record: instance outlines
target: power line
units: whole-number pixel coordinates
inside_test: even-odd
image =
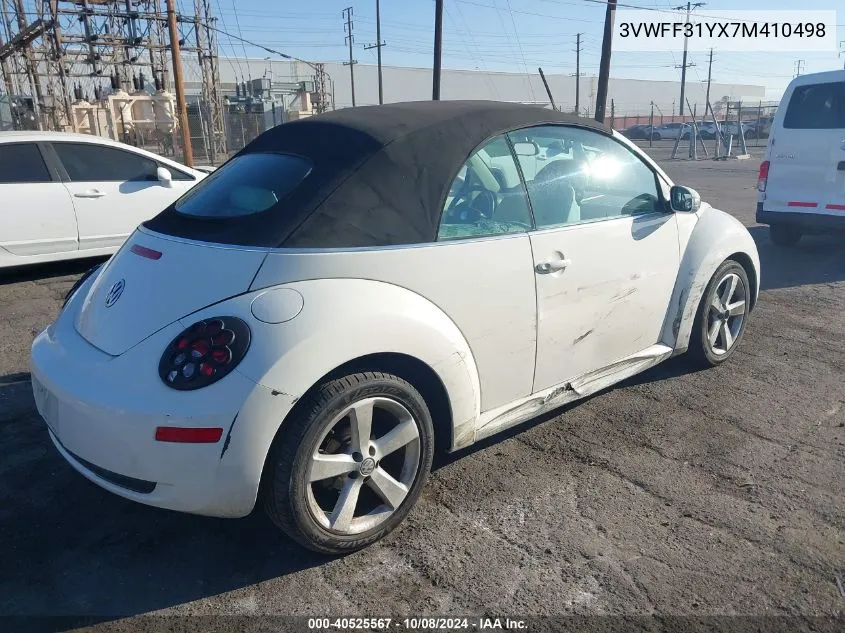
[[[244,79],[243,71],[240,64],[240,61],[235,58],[238,67],[239,73],[235,71],[235,67],[230,58],[229,63],[235,76],[237,81],[238,74],[240,74],[241,80],[242,82]],[[224,30],[228,30],[228,28],[223,17],[221,4],[219,0],[215,0],[220,18],[221,25],[222,25]],[[228,39],[229,43],[229,46],[234,54],[234,44],[230,36]]]
[[[464,24],[468,36],[475,49],[479,49],[473,35],[465,18],[459,4],[456,1],[455,6],[458,12],[460,18]],[[492,80],[489,75],[489,71],[482,57],[479,52],[480,63],[485,72],[485,76],[489,84],[496,99],[500,99],[500,96],[494,82]],[[444,5],[444,11],[449,19],[451,20],[448,8]]]
[[[510,0],[507,0],[507,4],[517,43],[521,55],[529,89],[531,95],[532,101],[536,102],[536,96],[534,92],[533,87],[529,73],[524,51],[521,44],[512,8],[511,9]]]
[[[235,4],[235,0],[232,0],[234,15],[236,21],[236,25],[239,35],[242,36],[237,8]],[[251,70],[249,64],[247,64],[247,71],[249,78],[250,82],[252,81]],[[245,58],[247,58],[247,54],[243,41],[241,43]]]

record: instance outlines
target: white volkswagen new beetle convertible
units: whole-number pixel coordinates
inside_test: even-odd
[[[739,221],[701,202],[695,191],[674,185],[661,169],[627,140],[600,124],[532,106],[485,102],[421,102],[341,110],[271,129],[152,220],[139,227],[113,258],[78,282],[57,319],[32,344],[32,381],[37,407],[59,452],[81,474],[111,492],[153,506],[219,517],[244,517],[260,499],[270,516],[290,537],[320,552],[347,552],[372,543],[397,526],[413,507],[426,480],[436,447],[457,450],[522,421],[595,392],[682,352],[709,366],[725,362],[736,349],[759,291],[760,267],[755,243]]]

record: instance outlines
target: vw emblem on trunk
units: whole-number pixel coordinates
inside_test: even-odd
[[[118,301],[122,294],[125,287],[125,279],[120,279],[112,285],[106,297],[105,303],[106,307],[110,307]]]

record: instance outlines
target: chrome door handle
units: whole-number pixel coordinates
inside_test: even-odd
[[[106,193],[98,190],[87,190],[87,191],[74,194],[75,197],[80,198],[100,198],[106,196]]]
[[[556,259],[554,260],[548,261],[537,264],[535,267],[536,272],[540,274],[547,274],[561,271],[567,268],[571,263],[571,259]]]

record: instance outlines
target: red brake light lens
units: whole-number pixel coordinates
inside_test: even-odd
[[[759,170],[758,179],[758,191],[762,192],[766,192],[767,181],[769,173],[770,161],[763,161],[760,166]]]
[[[244,357],[250,345],[251,334],[248,325],[242,320],[235,317],[220,317],[197,322],[178,335],[166,348],[159,363],[159,374],[165,385],[178,390],[193,390],[207,386],[219,380],[232,371]]]

